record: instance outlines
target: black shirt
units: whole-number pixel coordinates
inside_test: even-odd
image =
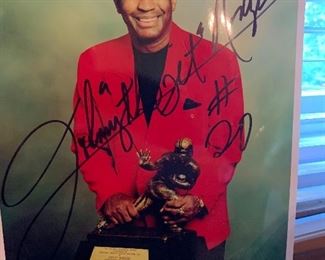
[[[138,78],[139,93],[140,95],[147,125],[149,125],[154,106],[156,102],[156,98],[160,83],[165,64],[167,53],[168,45],[157,52],[151,53],[143,53],[139,51],[134,48],[135,66],[136,74]]]

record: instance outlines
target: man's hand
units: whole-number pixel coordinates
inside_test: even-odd
[[[184,196],[178,196],[178,198],[167,201],[164,205],[161,210],[162,215],[163,213],[163,218],[166,224],[170,226],[172,230],[174,226],[176,229],[178,224],[186,222],[187,222],[191,220],[199,213],[201,209],[200,204],[200,199],[196,196],[190,195],[186,195]]]
[[[135,207],[133,203],[133,199],[130,197],[126,195],[121,193],[117,193],[117,194],[112,195],[105,203],[103,207],[102,212],[107,218],[115,224],[121,224],[126,223],[131,221],[135,218],[138,217],[138,212]]]

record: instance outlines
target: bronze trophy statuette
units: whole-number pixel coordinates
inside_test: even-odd
[[[193,251],[196,235],[194,231],[186,230],[180,225],[174,225],[172,228],[163,224],[155,228],[136,227],[129,224],[115,225],[103,216],[97,225],[96,229],[88,235],[88,241],[81,242],[75,259],[88,259],[95,260],[108,259],[117,260],[121,259],[128,260],[144,260],[148,259],[153,260],[193,259]],[[178,198],[177,190],[189,191],[194,185],[200,173],[200,169],[196,161],[192,158],[193,152],[192,141],[188,138],[182,138],[177,141],[173,152],[169,152],[162,155],[159,159],[154,162],[151,161],[150,151],[146,150],[141,150],[137,152],[139,159],[139,166],[148,171],[156,171],[156,173],[149,183],[145,192],[137,198],[134,202],[135,207],[141,216],[154,212],[157,219],[159,216],[159,209],[163,206],[166,201],[172,200]]]

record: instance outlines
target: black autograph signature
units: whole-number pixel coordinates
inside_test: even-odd
[[[70,126],[76,110],[75,110],[69,122],[67,123],[63,121],[59,120],[50,120],[43,123],[34,128],[22,141],[19,145],[9,163],[7,168],[5,172],[4,179],[2,183],[1,193],[1,197],[3,204],[7,207],[15,207],[19,205],[25,201],[32,193],[46,175],[47,171],[53,162],[62,144],[68,133],[71,135],[73,144],[77,145],[76,139]],[[48,127],[51,125],[56,125],[63,126],[65,130],[60,139],[53,153],[49,159],[45,167],[39,177],[29,190],[21,199],[14,203],[9,203],[6,197],[6,193],[7,181],[13,165],[18,154],[29,141],[32,136],[46,127]],[[30,231],[37,220],[46,207],[49,203],[54,197],[66,184],[72,177],[74,177],[74,181],[72,194],[70,208],[69,207],[67,218],[66,218],[63,230],[52,254],[52,258],[54,258],[56,253],[61,245],[70,222],[74,204],[76,196],[78,179],[78,171],[79,167],[77,163],[78,161],[78,154],[76,154],[76,169],[64,179],[62,183],[56,188],[45,202],[40,208],[36,214],[28,225],[20,241],[18,248],[17,255],[17,259],[20,259],[21,251]]]
[[[33,129],[23,140],[18,146],[7,167],[1,189],[1,196],[3,204],[7,207],[15,207],[19,205],[28,198],[46,175],[48,169],[52,163],[64,140],[69,133],[75,146],[78,144],[82,147],[86,158],[90,158],[99,150],[105,150],[107,154],[113,157],[109,146],[109,142],[112,138],[119,137],[124,150],[129,151],[134,145],[131,134],[126,128],[143,113],[139,105],[132,114],[128,98],[128,94],[132,87],[134,87],[134,83],[130,81],[130,84],[122,83],[121,88],[123,94],[118,106],[123,107],[123,112],[120,117],[116,116],[106,124],[102,123],[102,127],[97,131],[95,140],[93,137],[94,130],[93,117],[96,113],[100,118],[100,114],[97,109],[92,97],[90,81],[84,83],[85,96],[89,98],[87,115],[88,138],[81,138],[77,139],[72,132],[71,125],[74,115],[80,104],[78,100],[69,122],[65,122],[60,120],[50,120],[41,124]],[[21,199],[14,203],[9,203],[6,194],[8,177],[19,153],[32,136],[52,124],[64,126],[65,130],[54,152],[37,180],[26,194]],[[190,49],[184,56],[190,59],[190,65],[185,77],[182,77],[182,61],[178,61],[178,69],[174,76],[169,74],[164,75],[162,81],[164,86],[172,82],[173,87],[166,93],[158,93],[157,103],[155,108],[161,115],[166,116],[170,115],[175,109],[179,101],[180,95],[179,88],[187,83],[190,77],[194,75],[204,84],[206,78],[201,74],[200,69],[212,59],[216,56],[215,52],[203,63],[197,64],[194,53],[200,41],[196,42],[189,38]],[[217,132],[220,127],[227,127],[229,135],[223,147],[215,147],[215,157],[221,156],[234,142],[237,138],[240,139],[240,149],[244,150],[248,143],[252,127],[252,119],[251,114],[247,113],[239,120],[237,129],[233,129],[228,121],[224,120],[218,121],[211,129],[206,138],[205,147],[212,146],[211,139]],[[70,222],[77,190],[78,172],[86,161],[78,163],[78,153],[76,153],[76,165],[75,170],[68,174],[65,180],[53,191],[51,195],[40,208],[28,226],[21,238],[17,254],[17,259],[21,258],[21,250],[26,240],[31,229],[46,207],[64,185],[72,178],[74,178],[74,184],[70,207],[63,231],[52,253],[52,258],[54,258],[62,242]],[[232,23],[236,18],[241,21],[251,15],[253,16],[253,20],[239,32],[235,36],[228,35],[229,39],[225,46],[230,45],[240,60],[244,61],[237,52],[233,41],[252,26],[252,37],[254,37],[257,31],[258,25],[257,20],[278,0],[274,0],[267,5],[267,0],[257,1],[255,6],[253,6],[253,1],[243,0],[241,5],[237,8],[231,19]],[[209,115],[214,111],[220,112],[220,103],[223,101],[228,102],[228,97],[237,89],[228,90],[227,86],[231,84],[232,79],[225,79],[221,90],[216,82],[217,95],[211,100],[208,111]],[[112,94],[107,83],[101,81],[100,90],[100,94]],[[248,131],[245,138],[243,138],[245,121],[248,125]],[[200,23],[197,33],[202,36],[204,30]],[[96,148],[92,154],[88,153],[88,147]],[[222,1],[224,12],[226,12],[226,0]],[[222,97],[220,97],[222,91],[229,91]]]
[[[238,89],[236,88],[229,89],[232,84],[237,79],[232,79],[228,80],[226,76],[222,76],[223,84],[222,88],[219,87],[219,81],[215,80],[215,84],[216,96],[212,98],[212,99],[209,104],[208,109],[208,115],[210,116],[215,110],[218,115],[219,115],[221,110],[221,103],[224,102],[224,106],[228,106],[229,98],[232,93]]]
[[[252,115],[249,113],[245,113],[240,119],[238,123],[237,129],[233,129],[233,127],[228,120],[221,120],[216,123],[210,130],[205,141],[205,147],[207,148],[211,147],[213,150],[213,157],[217,158],[222,156],[231,146],[234,142],[238,141],[238,144],[241,151],[244,151],[246,148],[250,139],[252,128]],[[218,136],[219,130],[223,130],[227,129],[226,131],[228,134],[226,138],[221,145],[217,145],[211,141],[214,137]],[[247,129],[247,133],[245,133],[245,129]]]
[[[252,59],[252,57],[246,59],[241,56],[238,51],[233,41],[238,38],[242,33],[246,31],[250,28],[252,28],[251,36],[254,37],[256,36],[258,27],[258,19],[271,7],[279,0],[255,0],[257,1],[249,0],[240,0],[243,2],[236,9],[234,13],[230,17],[230,22],[231,26],[237,19],[241,22],[245,20],[245,19],[249,19],[250,22],[243,28],[240,31],[233,35],[228,30],[227,26],[221,26],[218,19],[217,20],[219,10],[221,5],[222,14],[226,17],[228,12],[227,7],[227,0],[216,0],[215,2],[213,27],[212,36],[212,41],[214,45],[213,50],[217,51],[218,40],[218,36],[219,32],[224,31],[227,36],[228,42],[224,44],[225,47],[229,45],[239,59],[244,62],[250,62]],[[199,31],[202,34],[202,27]]]
[[[83,93],[85,101],[85,108],[87,131],[87,136],[78,137],[78,142],[81,147],[86,158],[90,158],[89,148],[93,149],[98,148],[105,151],[111,156],[114,162],[114,158],[109,147],[109,143],[112,138],[118,135],[124,152],[129,152],[135,144],[131,134],[127,127],[144,113],[140,105],[140,95],[136,92],[136,104],[134,110],[130,105],[130,93],[137,89],[132,78],[128,83],[122,81],[120,87],[122,95],[121,99],[117,102],[116,107],[122,109],[122,112],[110,119],[105,124],[101,118],[101,115],[97,108],[96,102],[93,97],[91,81],[85,79]],[[199,45],[201,38],[195,43],[191,34],[189,36],[189,42],[190,50],[184,54],[184,57],[190,60],[188,68],[184,76],[182,77],[183,71],[183,61],[178,61],[176,75],[166,74],[162,76],[162,83],[163,87],[169,86],[168,91],[163,92],[159,89],[156,102],[154,109],[158,111],[162,116],[168,116],[174,112],[180,100],[180,87],[186,84],[190,77],[196,76],[201,83],[205,83],[206,79],[200,72],[197,67],[198,66],[195,57],[195,50]],[[96,132],[94,124],[96,115],[100,119],[101,125]],[[101,95],[104,86],[109,84],[101,82],[99,88]]]

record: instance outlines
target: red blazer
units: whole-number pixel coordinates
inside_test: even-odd
[[[196,230],[198,234],[205,237],[209,249],[215,246],[226,239],[230,231],[227,209],[227,185],[233,176],[236,164],[240,161],[243,145],[243,102],[241,80],[238,64],[235,55],[228,49],[221,45],[217,45],[217,52],[212,52],[212,43],[182,30],[173,23],[165,67],[155,109],[152,115],[150,126],[147,127],[138,92],[137,80],[135,75],[133,52],[129,35],[93,46],[80,55],[78,67],[78,76],[74,99],[76,110],[74,125],[74,132],[78,140],[78,145],[71,148],[78,154],[82,173],[91,190],[96,193],[96,209],[100,208],[106,199],[115,193],[120,192],[136,197],[145,190],[148,182],[154,173],[138,167],[137,149],[150,149],[153,161],[164,153],[172,151],[177,138],[187,137],[192,139],[194,151],[193,158],[200,164],[201,173],[194,188],[189,192],[202,198],[210,213],[202,219],[195,219],[187,224],[187,228]]]

